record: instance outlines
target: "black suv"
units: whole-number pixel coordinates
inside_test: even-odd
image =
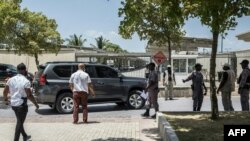
[[[15,76],[17,73],[17,68],[14,66],[10,64],[0,64],[0,86],[4,86],[6,81],[6,78],[9,78]],[[26,76],[29,81],[31,82],[33,81],[33,77],[34,77],[32,73],[28,72]]]
[[[124,76],[119,73],[114,69],[106,65],[86,63],[84,63],[86,66],[85,70],[91,78],[94,89],[96,93],[95,99],[90,96],[88,102],[90,103],[94,103],[113,102],[119,105],[127,104],[130,108],[137,109],[142,108],[145,103],[144,99],[140,97],[140,92],[145,88],[146,84],[146,80],[143,78],[128,77]],[[39,66],[39,69],[35,76],[33,83],[33,94],[38,102],[42,104],[46,104],[55,109],[60,113],[71,113],[73,110],[73,105],[72,92],[69,87],[69,79],[72,73],[77,72],[79,62],[49,62]]]
[[[4,86],[6,78],[14,76],[17,74],[17,70],[15,66],[8,64],[0,64],[0,85],[3,86]]]

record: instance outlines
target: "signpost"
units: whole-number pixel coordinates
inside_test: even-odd
[[[153,59],[155,62],[156,63],[159,65],[163,63],[164,63],[167,58],[166,57],[162,51],[160,51],[156,53],[153,57]]]

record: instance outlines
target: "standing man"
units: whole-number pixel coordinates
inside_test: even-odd
[[[203,99],[204,96],[202,95],[206,95],[207,89],[205,86],[202,73],[200,72],[202,68],[202,65],[198,63],[195,65],[195,69],[196,71],[191,74],[187,79],[183,80],[183,84],[184,83],[188,81],[192,80],[192,84],[191,86],[193,93],[192,97],[193,99],[193,111],[200,111],[202,105]],[[205,90],[205,93],[203,93],[203,86]]]
[[[10,103],[14,112],[15,112],[16,118],[17,120],[15,132],[14,141],[18,141],[21,133],[23,137],[23,139],[24,141],[28,141],[31,137],[29,134],[28,136],[24,129],[23,124],[25,122],[26,116],[28,111],[27,98],[36,106],[36,109],[39,109],[39,106],[33,96],[31,90],[31,85],[29,80],[25,77],[26,71],[26,66],[22,63],[17,66],[17,68],[18,74],[15,76],[9,79],[8,80],[5,87],[3,92],[4,98],[5,101],[8,102],[8,92],[10,96]]]
[[[74,108],[73,113],[73,124],[77,124],[78,122],[78,114],[79,106],[81,103],[83,110],[83,122],[86,123],[87,123],[88,115],[87,103],[88,98],[88,94],[91,93],[95,98],[95,92],[94,92],[90,77],[89,77],[88,73],[84,72],[85,68],[85,65],[81,63],[78,66],[78,71],[72,74],[69,81],[70,87],[73,93]]]
[[[235,87],[235,73],[230,69],[230,65],[227,63],[225,64],[224,64],[223,68],[224,72],[223,72],[220,84],[218,90],[217,88],[217,93],[218,95],[219,91],[221,91],[222,99],[222,103],[225,111],[234,111],[234,109],[232,105],[231,96],[231,92],[234,91]]]
[[[148,98],[149,104],[147,108],[146,107],[146,112],[143,114],[141,115],[144,117],[149,117],[150,115],[150,109],[152,105],[153,105],[155,109],[155,113],[152,117],[151,115],[152,118],[156,118],[156,112],[159,111],[158,98],[158,94],[159,90],[158,85],[158,75],[156,71],[155,70],[155,65],[154,63],[150,63],[149,66],[150,74],[149,74],[147,87],[145,89],[145,93],[148,92]]]
[[[168,79],[166,80],[165,81],[166,73],[164,73],[163,78],[163,82],[165,86],[165,99],[166,101],[169,97],[170,100],[173,100],[173,83],[175,83],[175,78],[174,73],[172,74],[171,66],[169,65],[168,64],[167,69]]]
[[[248,64],[249,66],[249,62],[248,60],[244,60],[240,63],[243,70],[241,74],[240,75],[238,82],[239,86],[238,93],[239,93],[241,98],[240,97],[241,101],[242,111],[249,111],[249,97],[250,81],[250,70]]]

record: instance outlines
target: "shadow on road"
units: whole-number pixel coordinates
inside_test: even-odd
[[[88,107],[88,111],[89,113],[102,112],[107,112],[118,111],[122,111],[135,110],[137,109],[130,109],[126,106],[120,106],[113,104],[115,105],[108,104],[110,105],[106,105],[102,104],[103,105],[89,105]],[[54,109],[52,109],[48,107],[49,108],[42,108],[38,110],[36,110],[36,114],[37,113],[41,115],[55,115],[60,114]],[[82,109],[80,106],[79,113],[82,113]],[[72,114],[71,112],[70,114]]]

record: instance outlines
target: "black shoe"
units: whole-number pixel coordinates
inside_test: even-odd
[[[30,138],[31,140],[31,135],[27,135],[27,137],[23,137],[23,141],[29,141]]]
[[[170,100],[175,100],[172,98],[170,98]]]
[[[149,117],[150,115],[149,114],[149,110],[147,109],[145,113],[141,114],[142,117]]]
[[[151,118],[156,119],[156,114],[155,114],[151,116]]]

